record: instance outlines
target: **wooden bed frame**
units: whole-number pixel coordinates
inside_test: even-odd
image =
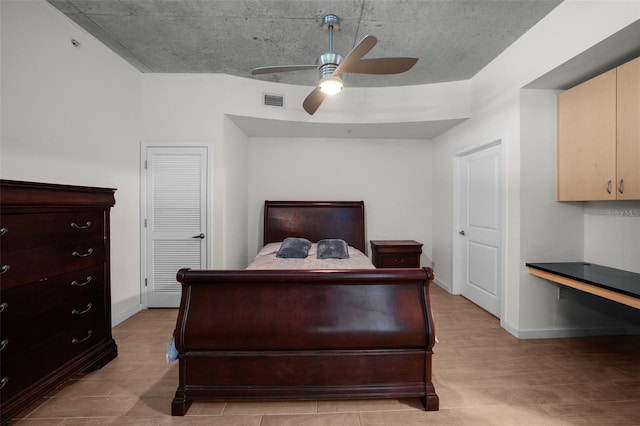
[[[172,405],[172,415],[185,415],[193,400],[244,400],[382,398],[419,397],[426,410],[438,410],[439,402],[431,377],[431,362],[435,333],[430,304],[429,287],[434,275],[430,268],[410,269],[301,270],[180,270],[177,277],[182,286],[182,298],[174,334],[179,362],[179,384]],[[314,241],[324,238],[340,238],[364,252],[364,202],[282,202],[266,201],[264,209],[264,244],[282,240],[289,236],[304,237]]]

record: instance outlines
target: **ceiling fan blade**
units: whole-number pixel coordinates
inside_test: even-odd
[[[377,43],[377,38],[371,35],[367,35],[349,52],[342,62],[341,62],[333,73],[333,75],[339,76],[341,74],[349,71],[346,71],[350,66],[353,62],[357,62],[373,48]]]
[[[311,115],[313,115],[324,100],[327,95],[321,91],[319,87],[316,87],[305,99],[303,103],[303,109]]]
[[[362,59],[358,61],[354,61],[349,64],[343,72],[351,73],[372,74],[395,74],[405,72],[412,68],[418,60],[418,58],[410,57],[389,57],[387,58],[382,58]]]
[[[263,74],[275,73],[280,72],[287,72],[305,70],[314,70],[318,68],[317,65],[287,65],[283,66],[277,66],[261,67],[253,69],[251,72],[252,75]]]

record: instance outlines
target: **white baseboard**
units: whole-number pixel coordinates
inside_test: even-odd
[[[436,277],[435,279],[434,277],[433,283],[434,283],[449,293],[452,294],[452,291],[451,286],[441,281]]]
[[[139,304],[115,316],[112,315],[112,327],[114,327],[139,312],[143,309],[142,304]]]
[[[562,338],[580,337],[601,336],[632,335],[636,335],[640,334],[640,327],[631,327],[609,328],[603,329],[599,328],[577,329],[540,329],[518,330],[513,330],[502,324],[503,328],[516,337],[520,339],[539,339]]]

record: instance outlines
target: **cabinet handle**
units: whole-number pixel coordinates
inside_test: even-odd
[[[405,261],[405,259],[404,258],[398,259],[399,258],[394,258],[394,263],[404,263]]]
[[[0,236],[1,236],[5,235],[8,231],[8,228],[3,227],[1,228],[0,229]]]
[[[73,222],[72,221],[70,225],[72,228],[81,229],[85,229],[89,228],[92,224],[92,222],[91,221],[87,221],[85,225],[78,225],[77,223]]]
[[[4,350],[7,345],[8,345],[9,341],[8,339],[5,339],[0,342],[0,351]]]
[[[6,264],[7,265],[2,265],[1,269],[0,270],[0,275],[1,275],[9,271],[10,269],[10,265]]]
[[[86,341],[90,338],[93,333],[93,331],[92,330],[88,330],[87,336],[86,336],[83,338],[74,338],[72,341],[73,344],[77,344],[82,343]]]
[[[4,387],[7,383],[9,381],[9,377],[3,377],[0,381],[0,389],[4,388]]]
[[[86,257],[90,256],[93,252],[93,249],[91,248],[89,248],[87,252],[83,254],[79,253],[78,251],[74,251],[72,254],[73,256],[78,257]]]
[[[4,311],[8,306],[8,303],[6,302],[4,302],[0,304],[0,313]]]
[[[620,179],[617,186],[618,192],[621,194],[623,194],[623,179]]]
[[[80,287],[84,286],[88,284],[92,281],[92,276],[87,276],[86,281],[81,283],[79,283],[76,281],[75,280],[71,282],[71,285],[74,286]]]
[[[73,309],[72,311],[72,315],[76,315],[77,316],[82,315],[90,311],[92,307],[92,305],[93,304],[89,303],[86,305],[86,309],[79,311],[77,309]]]
[[[613,181],[609,180],[608,180],[605,188],[607,193],[610,194],[611,194],[611,182]]]

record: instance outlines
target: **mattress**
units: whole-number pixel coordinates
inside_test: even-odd
[[[283,258],[275,257],[282,243],[280,241],[268,244],[261,249],[253,260],[246,269],[305,269],[309,270],[328,269],[374,269],[375,267],[367,256],[362,252],[351,246],[348,247],[349,258],[343,259],[317,259],[317,244],[313,243],[306,258]]]

